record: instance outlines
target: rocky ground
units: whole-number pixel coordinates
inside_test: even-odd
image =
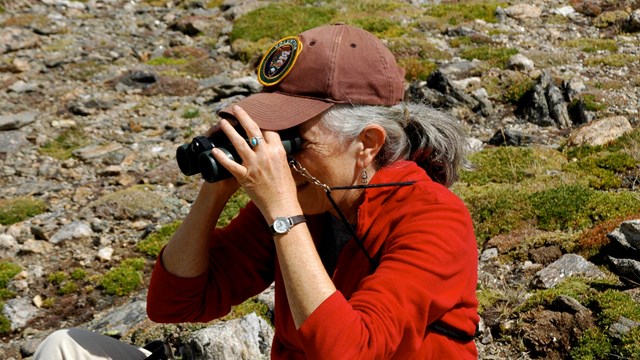
[[[135,248],[142,239],[162,226],[184,217],[197,191],[199,179],[182,176],[175,163],[175,147],[204,132],[216,120],[215,111],[241,97],[260,90],[250,61],[242,61],[228,36],[237,18],[270,2],[229,0],[218,6],[206,1],[73,0],[0,0],[0,79],[0,200],[34,199],[45,205],[40,214],[10,225],[0,225],[0,259],[19,265],[22,269],[7,285],[15,296],[7,300],[3,311],[12,329],[2,335],[0,358],[28,358],[44,335],[60,327],[83,326],[142,342],[131,335],[141,328],[154,327],[144,317],[144,287],[154,259]],[[558,148],[571,136],[574,141],[599,141],[589,137],[595,133],[616,136],[638,126],[640,98],[640,15],[635,2],[537,0],[525,4],[507,3],[497,13],[498,22],[473,21],[460,25],[419,28],[438,50],[451,55],[436,62],[439,70],[426,81],[412,81],[407,88],[407,97],[430,102],[455,114],[465,123],[474,151],[490,145],[522,145]],[[569,358],[568,351],[593,323],[588,309],[570,297],[557,297],[552,308],[527,312],[528,319],[509,319],[495,307],[483,315],[483,333],[477,342],[483,359]],[[502,306],[507,307],[526,296],[532,282],[539,288],[553,288],[559,279],[572,274],[599,279],[612,276],[576,254],[564,254],[557,248],[538,249],[539,261],[497,261],[498,254],[510,246],[498,237],[481,249],[480,284],[511,289]],[[520,50],[504,66],[493,68],[478,60],[465,60],[452,39],[484,39]],[[131,258],[142,258],[143,284],[124,297],[92,281]],[[612,236],[633,255],[621,268],[637,274],[640,225],[630,221]],[[511,102],[487,85],[487,73],[501,91],[524,79],[536,83],[531,101]],[[574,39],[602,39],[603,47],[585,53],[586,43],[567,44]],[[608,125],[607,131],[593,127],[576,136],[583,123]],[[617,324],[628,331],[640,324],[624,317]],[[56,274],[77,280],[66,291]],[[242,319],[263,331],[268,332],[258,318]],[[179,327],[164,331],[180,336],[192,330]],[[640,292],[627,285],[636,303],[640,303]],[[416,12],[428,1],[411,1]],[[627,188],[637,188],[637,171]],[[199,61],[169,62],[186,58]]]

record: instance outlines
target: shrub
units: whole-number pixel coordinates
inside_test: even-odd
[[[9,199],[0,199],[0,224],[5,225],[10,225],[24,220],[44,212],[46,209],[46,205],[43,200],[27,197],[19,197],[21,198]]]

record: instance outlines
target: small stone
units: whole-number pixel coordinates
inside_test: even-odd
[[[604,145],[612,141],[633,130],[632,126],[625,116],[614,116],[593,121],[579,128],[570,135],[567,141],[570,146],[583,146],[585,145],[594,146]]]
[[[33,304],[38,308],[42,308],[43,302],[42,296],[40,295],[36,295],[32,300]]]
[[[106,262],[111,261],[114,250],[113,248],[109,247],[103,247],[105,248],[101,248],[98,252],[98,257],[101,261],[105,261]]]
[[[69,240],[75,240],[90,237],[93,233],[90,226],[83,222],[75,221],[65,226],[53,235],[49,241],[54,244]]]

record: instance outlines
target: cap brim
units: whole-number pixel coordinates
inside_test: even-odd
[[[246,111],[253,120],[258,124],[261,129],[276,131],[291,128],[311,119],[324,112],[334,105],[333,103],[311,98],[293,96],[280,93],[268,92],[264,92],[252,95],[234,104],[239,106]],[[224,118],[230,119],[235,119],[230,106],[219,111],[218,115]]]

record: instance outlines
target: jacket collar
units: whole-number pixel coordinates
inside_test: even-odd
[[[363,201],[359,207],[358,212],[358,221],[356,233],[362,240],[366,249],[373,258],[376,255],[383,243],[385,238],[383,231],[376,231],[388,227],[389,213],[394,207],[398,203],[403,202],[406,195],[410,193],[415,185],[407,186],[391,186],[371,188],[367,188],[365,192]],[[371,180],[370,184],[380,184],[397,182],[424,181],[431,181],[425,171],[414,162],[410,161],[398,161],[394,163],[378,170]],[[379,234],[382,236],[368,236],[369,233],[374,234]]]

